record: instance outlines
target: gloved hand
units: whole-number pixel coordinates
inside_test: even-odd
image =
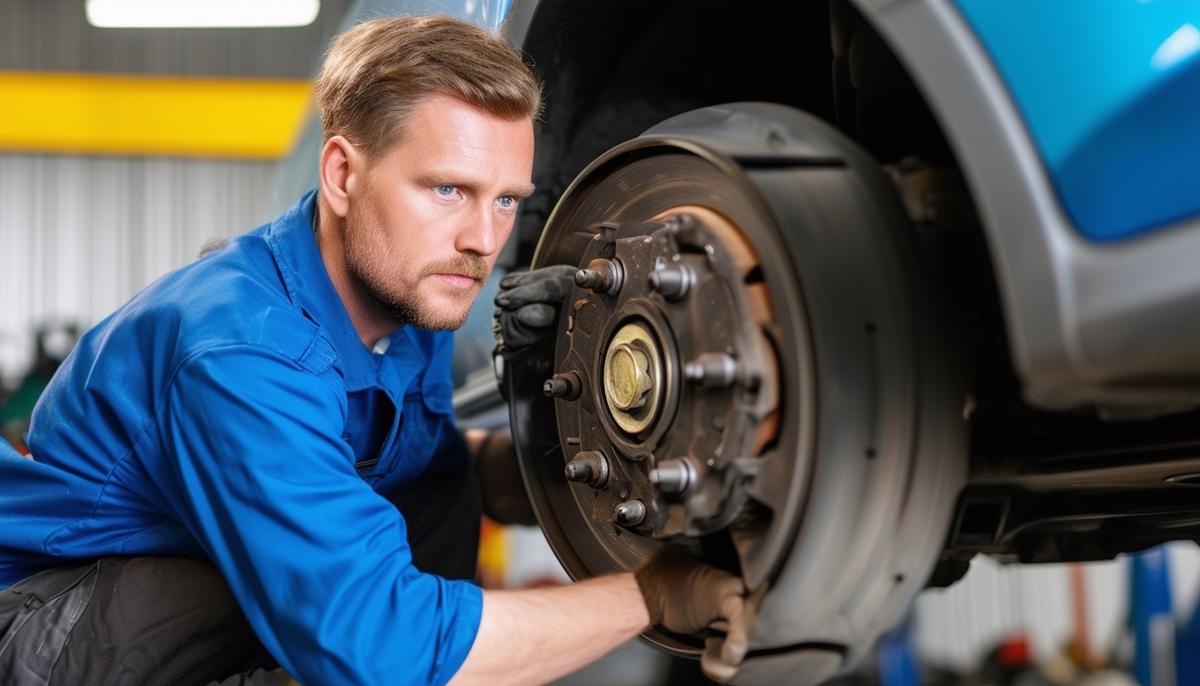
[[[483,512],[495,522],[506,525],[519,524],[528,526],[537,524],[537,520],[525,490],[514,446],[510,435],[501,431],[479,432],[472,430],[465,435],[480,484]]]
[[[559,306],[574,285],[574,276],[578,268],[570,265],[556,265],[525,272],[510,274],[500,281],[500,291],[494,301],[496,307],[493,326],[497,344],[495,353],[505,355],[518,354],[544,338],[549,332],[558,312]]]
[[[635,572],[635,577],[646,603],[652,624],[661,624],[665,629],[678,633],[695,633],[725,619],[727,633],[723,642],[711,642],[702,657],[702,668],[709,677],[722,682],[730,679],[745,656],[748,646],[748,634],[745,589],[741,579],[725,571],[699,561],[680,546],[664,546]]]

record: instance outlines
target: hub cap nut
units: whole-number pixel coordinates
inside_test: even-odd
[[[646,404],[648,393],[654,385],[649,367],[649,359],[645,353],[626,343],[615,346],[610,352],[605,369],[606,393],[613,406],[622,411],[629,411],[641,408]]]

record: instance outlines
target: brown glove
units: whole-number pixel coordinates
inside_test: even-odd
[[[653,624],[661,624],[665,629],[678,633],[693,633],[701,631],[723,619],[728,633],[724,641],[710,646],[703,656],[702,665],[706,673],[719,681],[729,680],[744,657],[748,644],[748,628],[745,619],[745,589],[741,579],[725,571],[699,561],[680,546],[665,546],[634,572]]]
[[[468,438],[468,446],[474,443],[473,458],[481,489],[483,510],[489,518],[501,524],[536,525],[537,521],[526,493],[512,439],[507,433],[492,431],[477,442]]]

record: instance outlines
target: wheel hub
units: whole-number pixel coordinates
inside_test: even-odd
[[[614,525],[654,539],[702,536],[728,526],[747,506],[746,486],[754,472],[756,456],[777,426],[773,420],[777,394],[773,354],[759,323],[767,309],[746,296],[745,278],[758,262],[729,222],[711,210],[692,206],[674,208],[646,222],[610,223],[599,227],[579,259],[585,266],[576,275],[577,290],[569,300],[571,311],[546,388],[568,387],[558,380],[576,377],[591,387],[573,396],[554,393],[560,440],[567,449],[565,474],[574,484],[575,497],[600,529]],[[610,477],[604,483],[592,478],[599,460]]]

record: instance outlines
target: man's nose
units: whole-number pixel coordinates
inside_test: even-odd
[[[497,239],[496,234],[497,224],[495,215],[491,208],[489,203],[476,203],[475,210],[464,218],[465,222],[458,232],[455,247],[460,252],[471,252],[486,257],[497,251]]]

